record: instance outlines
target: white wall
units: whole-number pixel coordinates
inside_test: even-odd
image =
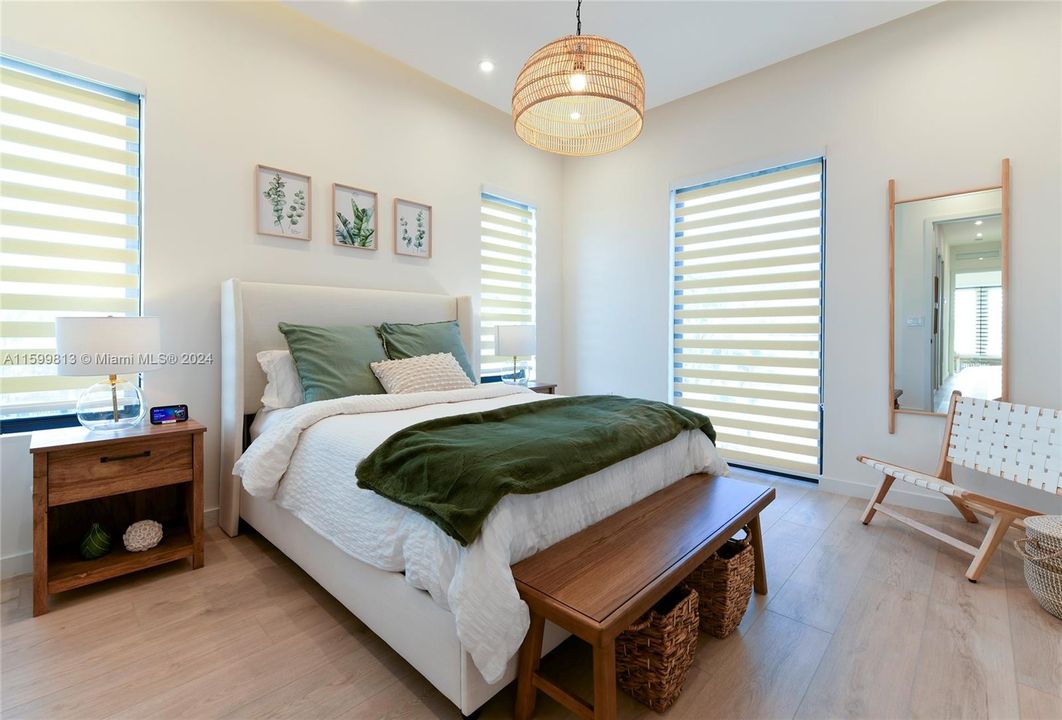
[[[562,160],[529,148],[516,138],[506,115],[275,3],[39,3],[3,2],[0,19],[5,37],[141,79],[147,88],[144,128],[144,312],[162,317],[165,351],[214,352],[214,365],[165,370],[145,375],[145,393],[150,404],[187,403],[193,416],[207,425],[205,505],[217,506],[219,462],[219,288],[225,278],[478,295],[479,192],[481,184],[506,190],[539,208],[539,375],[553,380],[561,372],[560,243]],[[310,243],[254,234],[254,167],[257,162],[313,175],[313,239]],[[28,437],[2,438],[2,555],[24,564],[31,545]],[[332,181],[378,190],[381,249],[375,253],[332,246],[330,215]],[[391,251],[391,199],[398,195],[434,206],[434,258],[397,258]]]
[[[617,392],[658,399],[667,398],[669,275],[668,189],[675,184],[718,178],[823,154],[827,157],[826,226],[824,487],[866,494],[878,476],[853,460],[859,452],[933,470],[944,424],[939,417],[900,416],[897,435],[887,435],[887,179],[894,178],[903,197],[998,184],[1000,158],[1012,158],[1011,385],[1014,402],[1061,407],[1060,329],[1060,5],[1053,3],[945,3],[647,112],[643,136],[626,149],[605,157],[565,163],[565,195],[578,201],[565,204],[565,382],[577,392]],[[1011,496],[1059,513],[1062,505],[1041,493],[1014,486]]]

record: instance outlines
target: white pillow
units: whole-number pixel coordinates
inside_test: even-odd
[[[294,407],[303,403],[303,388],[293,359],[289,351],[277,350],[265,350],[257,353],[256,357],[267,377],[267,383],[261,401],[264,407],[268,409],[274,409]]]
[[[471,388],[474,384],[451,353],[438,353],[404,359],[383,361],[371,363],[370,367],[388,394],[400,394],[433,391],[441,391]]]

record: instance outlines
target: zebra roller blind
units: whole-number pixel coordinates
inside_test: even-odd
[[[90,377],[61,377],[56,374],[54,329],[56,316],[138,315],[140,311],[140,97],[0,57],[0,339],[3,361],[0,365],[0,417],[7,418],[71,412],[81,390],[99,379]]]
[[[481,193],[481,278],[480,319],[481,375],[486,376],[512,372],[512,357],[496,357],[494,347],[494,327],[498,325],[535,323],[535,208],[488,193]]]
[[[709,414],[717,431],[720,454],[734,462],[813,474],[820,473],[821,282],[822,272],[824,163],[816,160],[676,190],[673,194],[673,236],[674,242],[672,387],[673,403]]]

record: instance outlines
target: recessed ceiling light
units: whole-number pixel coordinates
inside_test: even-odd
[[[983,225],[983,220],[978,220],[973,223],[977,226],[979,226]]]
[[[572,111],[569,116],[571,120],[579,120],[581,117],[581,113],[577,111]]]
[[[981,238],[983,238],[983,233],[980,233],[980,232],[976,234],[976,237],[980,239]]]
[[[982,257],[980,257],[977,259],[982,261],[986,258]]]
[[[480,71],[484,73],[489,73],[493,71],[495,66],[493,62],[489,59],[485,59],[480,61],[479,66]]]

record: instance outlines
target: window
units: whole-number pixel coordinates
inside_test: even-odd
[[[71,414],[81,391],[101,378],[57,376],[55,361],[54,318],[64,316],[140,315],[140,97],[5,58],[0,58],[0,352],[0,416],[6,429],[17,429],[20,419]]]
[[[1002,291],[1000,285],[963,285],[965,274],[957,274],[956,279],[958,286],[955,291],[954,310],[954,351],[958,361],[956,371],[961,371],[965,367],[977,365],[1001,365],[1002,333]],[[975,278],[974,283],[981,279]]]
[[[673,191],[673,312],[672,387],[673,403],[709,414],[718,433],[718,447],[725,458],[740,464],[813,474],[820,473],[821,284],[822,272],[824,161],[815,160]]]
[[[481,288],[480,311],[481,376],[501,375],[512,370],[512,358],[498,357],[494,351],[494,326],[508,324],[527,324],[535,322],[535,208],[488,193],[481,193]]]

